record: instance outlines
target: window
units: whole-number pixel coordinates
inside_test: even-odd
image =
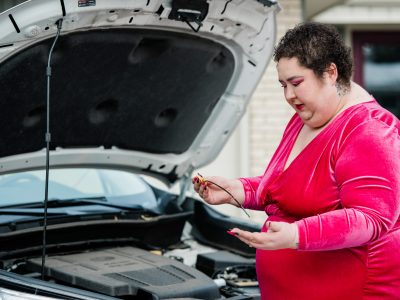
[[[400,32],[353,32],[353,44],[355,63],[355,72],[354,77],[355,81],[365,87],[375,98],[381,105],[400,118]]]

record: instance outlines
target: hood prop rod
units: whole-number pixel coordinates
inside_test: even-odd
[[[46,167],[45,190],[44,208],[43,229],[43,233],[42,256],[41,275],[41,279],[44,280],[45,274],[45,268],[46,246],[46,239],[47,223],[48,193],[49,177],[50,141],[51,143],[50,124],[50,79],[52,74],[51,69],[51,59],[54,48],[59,37],[61,32],[62,24],[63,19],[61,18],[56,22],[57,28],[57,33],[49,52],[47,68],[46,67],[47,87],[46,112],[46,132],[45,136],[46,148]]]

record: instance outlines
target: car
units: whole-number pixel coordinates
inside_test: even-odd
[[[255,251],[225,232],[235,226],[254,231],[261,230],[258,223],[221,213],[205,203],[191,191],[191,179],[198,169],[209,164],[222,149],[243,115],[253,93],[271,58],[276,37],[276,18],[280,4],[272,0],[96,0],[31,0],[27,1],[7,1],[0,15],[0,135],[3,142],[0,148],[0,299],[256,299],[260,298],[254,266]]]

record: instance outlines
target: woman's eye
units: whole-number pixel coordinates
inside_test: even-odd
[[[292,85],[296,87],[297,86],[304,81],[295,81],[297,82],[292,82]]]

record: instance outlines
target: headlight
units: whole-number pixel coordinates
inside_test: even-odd
[[[0,300],[56,300],[58,299],[54,298],[29,294],[25,293],[11,290],[8,289],[0,288]]]

